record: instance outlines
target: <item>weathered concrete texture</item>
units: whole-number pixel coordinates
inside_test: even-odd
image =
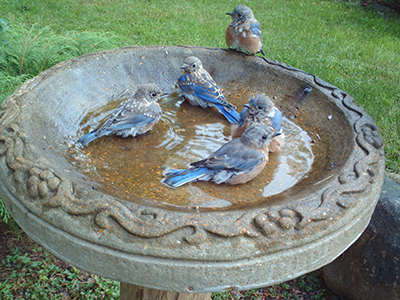
[[[204,293],[227,290],[243,290],[271,285],[295,278],[330,263],[356,240],[367,226],[381,192],[385,162],[383,145],[377,126],[361,107],[355,104],[351,96],[311,74],[268,59],[227,50],[195,47],[150,46],[125,48],[90,54],[58,64],[25,83],[2,104],[0,119],[0,194],[7,208],[24,230],[36,241],[65,261],[83,270],[134,285],[174,292],[189,293]],[[238,99],[237,107],[242,107],[251,93],[264,92],[273,97],[285,116],[289,116],[292,108],[296,106],[294,122],[314,137],[313,152],[314,158],[311,170],[294,186],[270,197],[262,196],[251,204],[243,195],[239,204],[231,207],[201,208],[164,204],[162,193],[157,194],[157,202],[131,195],[126,199],[109,193],[97,184],[96,177],[88,177],[86,171],[92,169],[90,156],[73,145],[82,134],[82,126],[87,116],[114,102],[116,96],[127,89],[135,90],[138,84],[153,82],[165,91],[171,91],[179,76],[181,63],[187,56],[197,56],[218,84],[228,92],[237,93],[237,87],[244,87],[247,95]],[[304,87],[313,89],[305,101],[299,101],[287,96]],[[143,144],[150,152],[161,149]],[[131,172],[141,167],[138,163]]]
[[[323,268],[324,279],[329,288],[338,294],[343,295],[355,300],[377,300],[381,299],[390,300],[400,299],[400,185],[388,178],[385,178],[381,195],[369,225],[358,241],[332,263]]]

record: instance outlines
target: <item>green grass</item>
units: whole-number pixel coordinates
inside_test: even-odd
[[[66,32],[63,34],[55,34],[51,28],[47,27],[42,27],[36,24],[27,26],[20,24],[9,27],[4,19],[0,19],[1,24],[0,39],[0,100],[2,102],[7,97],[19,86],[27,80],[37,75],[44,70],[62,61],[91,52],[112,48],[117,46],[117,37],[114,35],[101,33],[79,32]]]
[[[23,253],[20,248],[15,248],[13,252],[0,262],[1,269],[3,274],[7,275],[7,279],[0,281],[0,293],[1,299],[95,299],[119,299],[119,282],[108,280],[98,276],[89,274],[72,267],[62,268],[53,263],[51,256],[46,252],[42,252],[42,248],[33,249],[33,254]]]
[[[384,139],[388,171],[400,173],[400,27],[400,19],[388,19],[348,2],[295,0],[287,1],[258,0],[240,2],[251,7],[262,26],[265,50],[269,58],[284,62],[313,74],[338,87],[353,96],[358,104],[362,105],[377,124]],[[65,36],[87,32],[103,35],[112,33],[120,38],[114,38],[114,44],[104,48],[114,48],[119,46],[164,44],[169,45],[191,45],[217,47],[226,47],[224,39],[224,31],[230,20],[225,13],[231,11],[238,3],[234,1],[219,2],[207,0],[195,1],[128,1],[50,0],[45,2],[32,0],[2,0],[2,18],[6,20],[11,28],[17,28],[22,24],[28,25],[39,24],[41,28],[50,26],[54,34]],[[22,77],[13,81],[12,90],[28,77]]]

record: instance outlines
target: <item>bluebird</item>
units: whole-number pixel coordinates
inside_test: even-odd
[[[251,180],[259,174],[263,169],[268,161],[268,146],[272,137],[281,133],[274,133],[271,127],[263,124],[257,123],[247,129],[240,138],[234,139],[224,145],[206,159],[191,163],[190,168],[182,170],[174,169],[169,170],[165,175],[164,183],[172,187],[178,187],[184,184],[197,181],[211,181],[217,184],[225,183],[232,185],[245,183]]]
[[[197,57],[191,56],[186,58],[182,67],[180,68],[184,71],[178,80],[178,85],[182,92],[183,97],[188,100],[191,105],[198,106],[205,108],[213,106],[217,107],[220,112],[225,116],[230,123],[237,123],[239,120],[239,114],[236,110],[235,106],[227,101],[220,89],[211,76],[203,67],[202,62]]]
[[[257,123],[261,123],[272,127],[274,132],[279,133],[276,137],[272,138],[269,146],[269,152],[279,152],[284,144],[284,135],[281,126],[282,114],[280,110],[276,108],[272,101],[264,94],[259,94],[250,98],[249,103],[244,105],[245,106],[240,115],[240,119],[238,124],[232,124],[232,138],[236,138],[242,135],[245,130],[252,125]]]
[[[227,45],[232,48],[240,51],[248,53],[253,54],[260,52],[265,56],[265,53],[262,48],[262,42],[261,27],[258,21],[254,17],[253,11],[250,8],[243,5],[237,5],[231,13],[226,13],[232,17],[232,22],[228,26],[225,33],[225,37]]]
[[[161,108],[156,101],[161,97],[162,91],[154,84],[143,84],[138,86],[136,93],[129,99],[120,104],[113,114],[109,118],[100,128],[92,131],[79,139],[78,142],[84,146],[88,144],[92,141],[98,138],[106,135],[115,134],[124,137],[132,136],[133,137],[143,134],[150,130],[156,122],[160,119],[162,112]]]

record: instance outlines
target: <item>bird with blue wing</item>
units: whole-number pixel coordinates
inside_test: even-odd
[[[90,132],[79,139],[78,142],[85,146],[94,140],[103,136],[114,134],[124,137],[132,136],[133,137],[143,134],[150,130],[159,120],[162,114],[162,111],[157,101],[163,94],[160,88],[154,84],[141,84],[138,87],[134,95],[129,99],[120,104],[118,108],[112,114],[104,124],[99,128]]]
[[[249,7],[242,5],[237,5],[231,13],[226,13],[232,17],[232,22],[228,26],[225,33],[225,37],[227,45],[233,49],[247,53],[252,54],[260,52],[265,56],[265,53],[262,48],[262,42],[261,27],[259,22],[255,18],[253,12]]]
[[[236,108],[233,104],[229,103],[216,83],[208,72],[204,69],[201,61],[197,57],[191,56],[186,58],[182,67],[183,73],[178,79],[178,85],[184,98],[188,100],[189,103],[194,106],[198,106],[205,108],[215,106],[226,118],[231,123],[235,123],[239,122],[239,113],[235,110]]]
[[[240,138],[234,139],[224,145],[206,159],[191,163],[189,169],[180,170],[176,169],[170,169],[165,173],[163,182],[171,187],[178,187],[191,182],[200,181],[210,181],[219,184],[225,183],[230,185],[243,184],[253,179],[263,170],[269,159],[268,152],[268,148],[271,138],[281,133],[274,133],[272,128],[263,124],[257,123],[247,129]]]
[[[269,152],[279,152],[282,148],[284,144],[284,135],[281,127],[282,117],[282,113],[265,94],[258,94],[252,97],[251,97],[248,104],[244,104],[244,109],[242,110],[238,124],[232,124],[232,138],[236,138],[241,136],[245,130],[254,124],[259,123],[267,125],[272,127],[274,132],[282,134],[276,136],[272,138],[269,147]]]

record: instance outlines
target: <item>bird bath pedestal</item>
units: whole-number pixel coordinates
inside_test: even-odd
[[[346,93],[308,73],[269,59],[228,50],[193,47],[174,47],[152,46],[125,48],[90,54],[61,63],[25,83],[3,103],[0,118],[0,186],[1,196],[8,210],[30,237],[63,260],[80,269],[125,283],[121,285],[121,299],[129,299],[128,291],[146,288],[154,295],[155,289],[172,292],[165,294],[180,299],[189,293],[202,293],[198,297],[209,297],[209,292],[258,288],[286,281],[319,268],[331,262],[355,241],[367,226],[381,191],[384,169],[383,144],[376,126],[370,117]],[[127,89],[133,92],[138,84],[152,82],[167,91],[171,90],[180,74],[180,66],[187,56],[197,56],[233,104],[240,110],[252,94],[265,92],[282,111],[286,118],[304,130],[312,141],[313,162],[311,168],[288,188],[266,197],[258,186],[262,176],[240,187],[216,186],[196,183],[174,190],[157,183],[163,176],[155,171],[156,184],[141,184],[138,191],[145,189],[153,198],[124,191],[135,182],[113,188],[112,182],[105,189],[102,181],[106,176],[92,165],[92,155],[95,150],[107,152],[104,147],[109,140],[117,148],[130,149],[133,161],[138,146],[150,153],[165,150],[158,144],[154,148],[151,143],[168,124],[166,120],[159,122],[152,132],[137,139],[106,137],[82,150],[74,143],[83,134],[82,126],[88,113],[99,111]],[[168,192],[179,195],[180,191],[199,192],[206,202],[212,198],[226,204],[203,206],[201,201],[193,205],[167,200]],[[235,200],[228,205],[224,199],[206,193],[205,188],[221,191]],[[205,116],[217,113],[211,109],[192,108]],[[279,162],[276,169],[283,164],[279,154],[273,154],[270,160]],[[222,116],[220,123],[229,137],[229,126]],[[132,173],[138,172],[144,162],[140,160],[131,169]],[[297,93],[307,88],[313,91],[306,96]],[[291,147],[288,138],[286,147]]]

